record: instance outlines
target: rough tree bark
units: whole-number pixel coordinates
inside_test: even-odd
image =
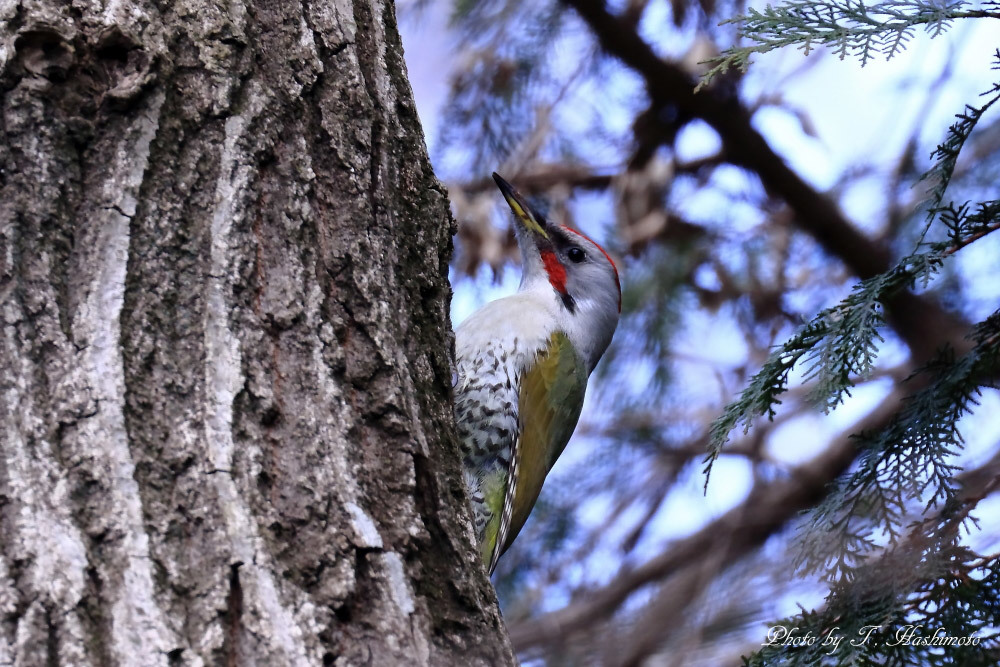
[[[0,529],[0,665],[274,665],[513,664],[493,593],[472,550],[450,414],[451,363],[447,268],[452,228],[445,195],[431,172],[407,81],[391,3],[384,0],[265,2],[110,0],[4,0],[0,2]]]

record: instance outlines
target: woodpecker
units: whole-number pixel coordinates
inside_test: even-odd
[[[455,411],[464,459],[463,474],[469,491],[482,558],[492,575],[498,560],[518,535],[537,499],[545,477],[571,437],[580,415],[588,379],[612,339],[621,311],[621,287],[616,265],[602,247],[578,231],[548,221],[496,172],[492,176],[514,214],[516,236],[522,260],[522,277],[517,293],[491,302],[468,317],[456,330],[457,377]]]

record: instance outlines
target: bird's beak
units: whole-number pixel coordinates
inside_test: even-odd
[[[536,214],[524,198],[504,179],[494,172],[492,176],[498,187],[521,225],[526,229],[548,240],[548,235],[545,229],[547,223],[541,215]]]

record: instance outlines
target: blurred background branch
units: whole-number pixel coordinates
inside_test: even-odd
[[[495,580],[511,635],[525,664],[691,665],[784,664],[836,664],[845,658],[763,647],[768,627],[780,620],[819,632],[852,631],[856,623],[924,622],[952,633],[981,632],[980,653],[871,653],[876,664],[995,664],[997,646],[984,619],[992,601],[1000,528],[995,485],[1000,437],[995,357],[1000,260],[994,203],[1000,175],[1000,118],[985,95],[1000,77],[993,69],[997,3],[934,5],[912,0],[870,6],[837,2],[827,17],[798,2],[796,12],[749,7],[743,0],[424,0],[400,5],[410,73],[438,175],[447,182],[459,230],[453,276],[456,323],[489,297],[516,289],[516,243],[488,173],[497,169],[562,223],[578,227],[612,250],[624,270],[623,318],[611,349],[595,374],[583,419],[514,548],[502,559]],[[800,45],[832,17],[850,29],[856,19],[900,21],[891,40],[829,41],[832,50],[763,49],[770,34]],[[735,415],[745,434],[717,425],[749,386],[752,409]],[[719,450],[707,489],[703,472],[709,445],[732,436]],[[729,65],[707,82],[701,77],[719,62]],[[758,396],[752,382],[770,367]],[[794,362],[782,367],[783,349],[794,353]]]

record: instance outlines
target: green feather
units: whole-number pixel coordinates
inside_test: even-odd
[[[495,566],[494,555],[501,523],[501,515],[508,479],[507,471],[495,473],[484,478],[482,486],[484,501],[490,517],[486,524],[482,541],[480,546],[483,562],[490,566],[490,573]]]
[[[497,558],[510,546],[523,526],[538,497],[545,477],[565,447],[575,428],[581,412],[588,376],[586,364],[576,352],[567,336],[561,332],[554,332],[550,338],[548,346],[540,352],[533,363],[523,371],[520,380],[518,409],[520,434],[516,441],[513,455],[514,473],[506,479],[505,501],[512,504],[509,520],[505,522],[501,513],[499,536],[501,548],[483,552],[491,554],[491,572]]]

